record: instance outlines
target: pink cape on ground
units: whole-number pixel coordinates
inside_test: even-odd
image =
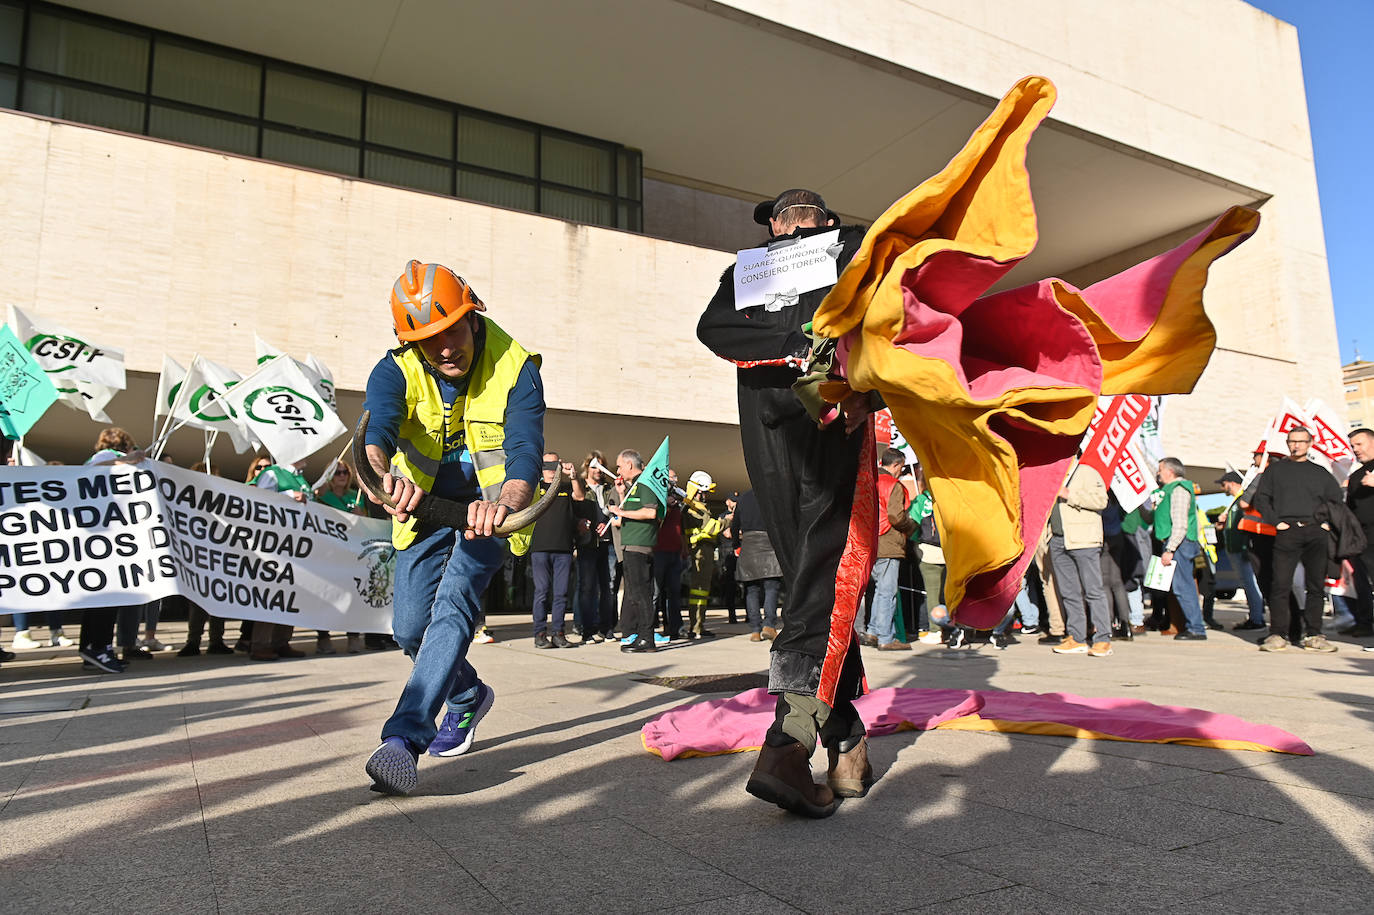
[[[1151,743],[1175,743],[1204,747],[1314,755],[1307,743],[1279,728],[1201,709],[1159,705],[1131,698],[1088,698],[1066,693],[1035,693],[982,690],[882,688],[854,701],[871,737],[882,736],[904,730],[954,729],[1003,731]],[[760,687],[729,698],[690,703],[668,711],[642,726],[641,737],[646,750],[668,760],[680,757],[719,755],[758,749],[774,717],[775,699]]]

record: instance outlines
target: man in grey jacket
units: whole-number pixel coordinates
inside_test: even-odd
[[[1103,583],[1100,558],[1103,536],[1101,512],[1108,504],[1107,488],[1100,475],[1093,468],[1078,464],[1062,487],[1050,518],[1049,552],[1059,598],[1069,633],[1062,644],[1053,647],[1054,653],[1085,653],[1095,657],[1104,657],[1112,654],[1109,604]],[[1090,646],[1087,628],[1090,613],[1094,631]]]

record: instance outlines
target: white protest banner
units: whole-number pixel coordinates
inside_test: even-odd
[[[227,392],[221,402],[225,409],[233,411],[249,432],[261,442],[278,464],[288,465],[304,459],[327,445],[347,430],[334,411],[324,404],[314,386],[292,357],[281,355],[262,365],[251,377]]]
[[[11,304],[8,309],[9,325],[14,333],[42,367],[57,388],[60,401],[100,422],[112,422],[103,410],[117,392],[126,389],[126,377],[122,350],[93,344],[77,336],[62,326],[48,322],[38,322]]]
[[[838,276],[837,262],[843,246],[838,241],[839,229],[803,238],[784,238],[761,247],[738,251],[734,274],[735,308],[740,309],[762,305],[768,311],[776,311],[797,303],[800,295],[835,283]]]
[[[389,522],[344,513],[320,504],[299,504],[284,495],[149,460],[133,465],[10,468],[0,479],[0,607],[20,612],[138,604],[179,593],[214,615],[338,631],[388,632],[390,623],[393,554]]]

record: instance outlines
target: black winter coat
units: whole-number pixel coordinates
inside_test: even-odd
[[[1367,547],[1367,540],[1363,528],[1354,514],[1345,503],[1337,501],[1326,501],[1318,506],[1313,517],[1315,523],[1328,525],[1328,578],[1337,579],[1341,578],[1341,560],[1360,556]]]

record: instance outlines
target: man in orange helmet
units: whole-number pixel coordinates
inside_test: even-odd
[[[375,791],[406,795],[416,786],[418,755],[457,756],[471,748],[476,726],[493,704],[494,690],[480,680],[466,657],[480,616],[482,595],[504,558],[505,546],[491,535],[507,516],[529,504],[542,465],[544,402],[538,355],[526,350],[484,314],[485,306],[464,280],[444,266],[411,261],[393,287],[390,300],[395,332],[401,345],[382,358],[369,376],[364,407],[370,414],[365,443],[368,460],[381,477],[383,491],[394,502],[392,540],[397,551],[393,619],[394,636],[414,664],[393,716],[382,726],[382,743],[366,764]],[[410,515],[426,492],[469,505],[467,530],[425,524]],[[448,711],[436,729],[435,718],[445,705]]]

